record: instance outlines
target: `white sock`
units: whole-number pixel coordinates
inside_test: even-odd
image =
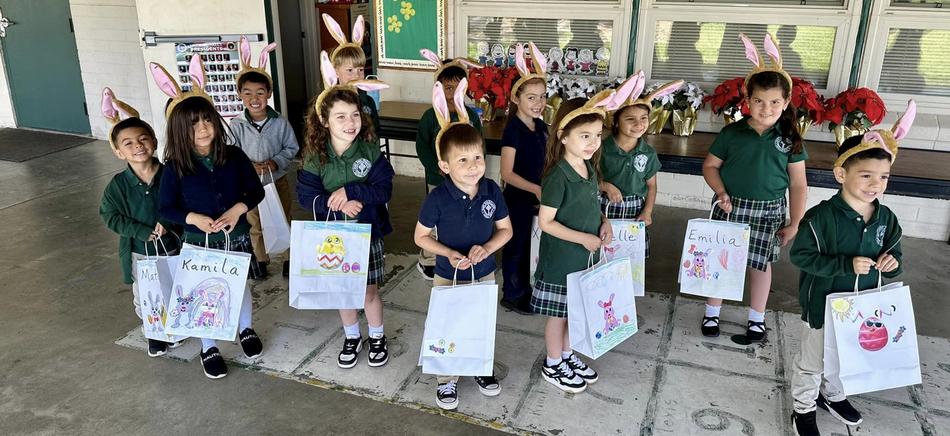
[[[705,316],[708,317],[719,317],[720,315],[721,310],[721,306],[714,306],[707,304],[705,306]]]
[[[360,331],[358,322],[348,326],[344,326],[344,330],[346,338],[351,339],[355,339],[360,337]]]
[[[368,328],[368,333],[370,338],[377,339],[381,338],[384,336],[384,332],[383,325],[380,325],[376,327],[369,325]]]
[[[756,311],[750,307],[748,317],[749,321],[760,322],[764,322],[765,317],[765,313]],[[751,328],[758,332],[764,332],[765,330],[764,326],[756,326]]]
[[[547,356],[546,361],[546,365],[550,367],[556,366],[557,365],[561,363],[563,361],[560,359],[553,359]]]
[[[242,332],[246,329],[251,327],[252,321],[252,300],[250,286],[246,285],[244,294],[242,300],[242,306],[240,312],[238,333]]]
[[[573,354],[572,351],[562,351],[561,355],[562,359],[568,359]]]

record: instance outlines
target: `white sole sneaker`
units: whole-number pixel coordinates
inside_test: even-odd
[[[561,384],[559,381],[554,378],[547,375],[542,372],[542,377],[547,381],[563,391],[571,393],[581,393],[585,391],[587,387],[587,383],[586,382],[582,385],[578,387],[574,387]]]
[[[445,403],[437,399],[436,403],[439,408],[443,410],[456,410],[458,406],[458,400],[455,401],[451,403]]]
[[[168,349],[174,349],[179,347],[183,345],[186,339],[182,339],[182,340],[174,342],[169,343],[167,346]]]
[[[354,359],[349,363],[344,363],[340,361],[339,356],[337,362],[337,363],[340,368],[346,369],[350,369],[356,366],[359,360],[359,354],[362,349],[362,338],[360,342],[357,346]]]
[[[416,266],[418,271],[426,281],[433,281],[434,277],[427,276],[425,273],[423,265],[422,264],[417,262]]]
[[[492,397],[500,395],[501,391],[500,383],[496,389],[488,389],[484,388],[473,378],[473,382],[478,388],[481,394],[485,396]]]

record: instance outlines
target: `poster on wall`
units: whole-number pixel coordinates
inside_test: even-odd
[[[206,77],[205,91],[211,96],[216,109],[223,117],[228,118],[239,115],[244,109],[236,88],[236,77],[240,69],[240,63],[237,42],[209,42],[207,43],[177,43],[176,48],[177,79],[183,91],[190,89],[190,80],[188,74],[189,63],[193,55],[201,55],[204,66]]]
[[[420,48],[429,48],[441,58],[446,58],[445,35],[445,0],[412,0],[408,1],[376,0],[374,6],[377,32],[378,66],[412,69],[432,70],[436,68],[419,54]]]

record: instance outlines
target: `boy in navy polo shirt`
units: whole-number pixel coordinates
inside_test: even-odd
[[[494,255],[512,236],[511,224],[501,190],[493,180],[484,177],[485,165],[482,137],[476,128],[464,122],[456,122],[444,127],[437,141],[439,156],[438,167],[447,176],[443,183],[432,189],[424,201],[414,235],[414,240],[419,247],[436,254],[434,286],[453,285],[452,277],[458,267],[458,278],[470,279],[473,271],[475,282],[493,282],[496,266]],[[438,378],[437,403],[440,408],[450,410],[458,408],[457,387],[458,377],[440,377]],[[500,386],[494,376],[474,378],[482,394],[494,397],[500,393]],[[431,230],[438,227],[437,240],[430,236]],[[471,282],[458,280],[457,284]]]

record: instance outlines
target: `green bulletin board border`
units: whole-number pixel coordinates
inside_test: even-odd
[[[382,3],[389,0],[375,0],[373,5],[376,24],[376,32],[378,59],[378,67],[383,68],[414,70],[427,70],[432,71],[437,68],[419,54],[417,58],[409,59],[389,58],[385,57],[386,37],[386,19]],[[446,23],[445,0],[416,0],[427,2],[431,1],[436,3],[437,34],[438,47],[419,47],[419,49],[426,48],[434,51],[442,59],[446,58]]]

